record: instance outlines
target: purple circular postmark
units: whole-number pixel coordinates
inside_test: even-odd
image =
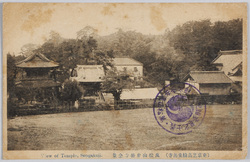
[[[200,92],[196,87],[188,83],[173,83],[175,84],[170,84],[166,86],[161,90],[159,92],[156,97],[154,101],[153,110],[155,118],[158,124],[166,131],[177,135],[186,134],[191,132],[201,124],[205,116],[206,112],[206,106],[205,101]]]

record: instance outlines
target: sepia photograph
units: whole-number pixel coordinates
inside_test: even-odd
[[[3,84],[3,159],[9,159],[191,159],[245,159],[247,152],[247,3],[3,3],[3,48],[2,52]]]

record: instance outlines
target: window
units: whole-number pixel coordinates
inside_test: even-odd
[[[123,67],[124,72],[128,71],[127,70],[127,67]]]
[[[138,68],[136,67],[134,67],[134,72],[137,72],[138,70]]]

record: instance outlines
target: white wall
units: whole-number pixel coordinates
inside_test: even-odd
[[[124,67],[126,67],[127,68],[127,72],[133,76],[136,77],[142,77],[143,75],[143,66],[117,66],[116,64],[115,69],[116,67],[117,71],[124,71]],[[136,67],[138,71],[136,72],[134,68]]]

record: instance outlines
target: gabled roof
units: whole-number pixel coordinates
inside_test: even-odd
[[[218,55],[212,62],[214,64],[219,65],[217,64],[222,64],[223,66],[221,70],[225,72],[225,74],[232,73],[233,69],[242,62],[242,50],[233,50],[229,51],[220,51]]]
[[[220,51],[219,53],[223,55],[224,54],[228,55],[229,54],[242,54],[242,50],[227,50],[225,51]]]
[[[29,56],[25,59],[21,61],[16,64],[17,67],[26,68],[45,68],[58,67],[59,65],[53,61],[50,60],[43,55],[44,54],[39,53],[35,53]]]
[[[102,82],[105,75],[104,70],[102,65],[77,65],[76,72],[77,70],[77,77],[72,77],[72,79],[74,79],[78,81],[79,82]]]
[[[230,79],[234,82],[242,82],[242,77],[240,76],[230,76]]]
[[[232,69],[234,71],[238,69],[242,69],[242,62],[240,62],[237,66]]]
[[[138,89],[124,89],[121,94],[120,99],[124,100],[129,99],[154,99],[158,93],[159,92],[157,88],[142,88]]]
[[[191,71],[188,75],[183,78],[183,81],[187,81],[188,78],[191,78],[195,81],[193,82],[202,83],[232,83],[232,81],[228,76],[227,77],[223,71]]]
[[[143,64],[138,61],[135,60],[131,58],[114,58],[113,61],[114,65],[117,66],[143,66]]]

